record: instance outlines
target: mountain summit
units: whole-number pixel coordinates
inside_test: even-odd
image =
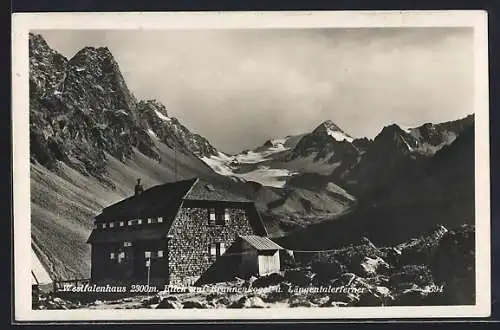
[[[351,163],[356,159],[359,154],[359,150],[352,144],[353,138],[346,133],[334,123],[330,120],[327,120],[314,129],[311,133],[304,135],[294,148],[291,158],[293,159],[300,157],[312,158],[316,161],[325,160],[331,164],[337,163],[338,164],[345,162]]]
[[[343,141],[352,142],[353,140],[354,139],[347,134],[334,123],[330,120],[327,120],[322,123],[316,128],[312,131],[312,134],[319,136],[329,136],[336,140],[337,141]]]

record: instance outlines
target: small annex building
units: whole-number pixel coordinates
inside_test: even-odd
[[[239,235],[235,241],[219,259],[203,274],[197,283],[204,284],[214,282],[219,282],[230,281],[237,277],[243,279],[247,279],[253,276],[263,276],[281,272],[281,257],[286,250],[274,242],[268,237],[256,235]]]
[[[248,275],[257,274],[261,276],[279,272],[280,270],[280,251],[284,249],[267,237],[265,237],[254,235],[245,235],[240,237],[235,243],[242,254],[240,265],[240,273],[243,275]]]

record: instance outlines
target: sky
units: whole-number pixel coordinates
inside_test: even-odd
[[[374,137],[385,126],[395,123],[410,128],[429,122],[434,123],[457,119],[473,113],[473,31],[469,28],[425,28],[370,28],[207,30],[110,30],[106,31],[86,30],[67,30],[33,31],[44,36],[50,46],[68,58],[85,46],[108,47],[116,59],[129,88],[137,99],[156,99],[165,105],[170,115],[176,117],[190,130],[205,137],[220,151],[234,153],[261,145],[268,139],[309,132],[325,120],[331,120],[353,137]]]

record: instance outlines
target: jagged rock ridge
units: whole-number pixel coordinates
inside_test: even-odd
[[[108,48],[85,47],[69,60],[49,47],[45,40],[39,35],[30,34],[30,126],[31,160],[38,162],[50,169],[55,169],[59,160],[82,172],[106,180],[106,153],[123,161],[131,157],[135,148],[149,157],[161,161],[152,132],[168,145],[185,153],[192,153],[198,156],[213,154],[217,151],[202,137],[189,131],[174,118],[163,119],[150,113],[163,110],[164,106],[155,101],[137,101],[126,85],[117,63]]]

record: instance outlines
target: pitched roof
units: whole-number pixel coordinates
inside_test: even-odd
[[[196,179],[189,179],[155,186],[145,190],[138,196],[134,195],[103,209],[102,213],[97,216],[97,219],[102,218],[116,220],[127,220],[141,217],[156,216],[163,215],[165,210],[171,210],[176,206],[180,206],[180,203],[186,194],[196,181]]]
[[[237,202],[251,202],[250,200],[236,195],[219,186],[217,186],[197,178],[184,180],[157,185],[145,190],[138,196],[134,195],[103,209],[102,213],[95,218],[111,218],[114,220],[127,220],[136,217],[158,216],[164,214],[165,210],[170,210],[179,204],[183,199],[194,200],[207,200]]]
[[[204,180],[198,179],[194,184],[187,194],[184,198],[191,200],[213,200],[218,201],[241,202],[253,202],[248,199],[238,195],[234,194],[229,191],[224,187],[220,185],[215,185]]]
[[[277,244],[267,237],[260,236],[254,235],[246,235],[244,236],[240,236],[241,239],[245,241],[253,247],[259,251],[278,250],[282,250],[283,248]]]

